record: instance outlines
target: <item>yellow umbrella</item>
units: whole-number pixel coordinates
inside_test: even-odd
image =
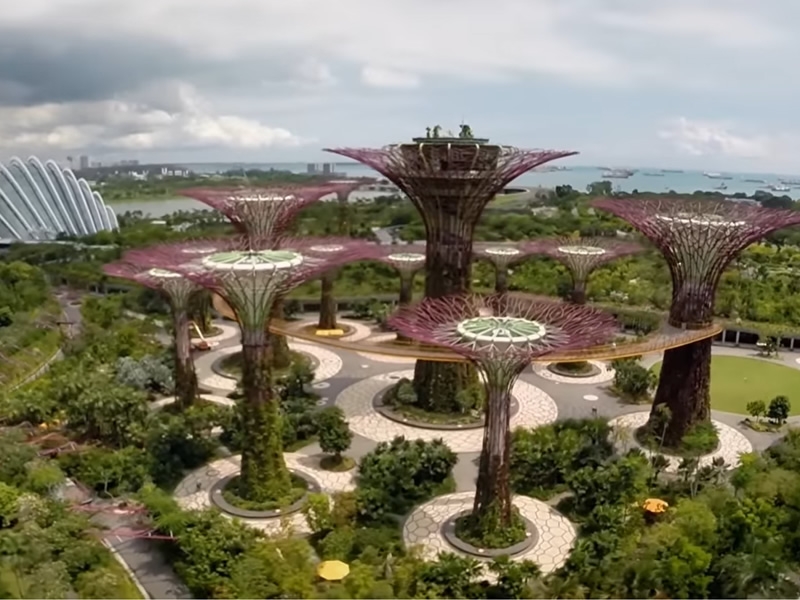
[[[348,564],[338,560],[329,560],[320,563],[317,568],[317,573],[320,578],[329,581],[339,581],[345,578],[350,573],[350,568]]]
[[[655,498],[650,498],[645,500],[642,506],[643,510],[650,513],[656,514],[660,514],[665,512],[669,506],[667,502],[663,500]]]

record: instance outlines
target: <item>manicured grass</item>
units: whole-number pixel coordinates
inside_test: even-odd
[[[746,406],[751,401],[762,400],[767,403],[777,395],[786,395],[792,403],[790,415],[800,414],[800,369],[793,369],[778,362],[720,355],[712,357],[711,378],[711,396],[712,408],[717,410],[747,415]],[[661,362],[652,367],[657,374],[660,370]]]

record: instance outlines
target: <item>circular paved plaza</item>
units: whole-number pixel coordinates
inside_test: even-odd
[[[752,452],[753,448],[752,444],[744,435],[733,428],[718,421],[712,421],[717,430],[719,438],[719,448],[714,452],[700,457],[699,467],[710,466],[715,458],[721,458],[725,461],[727,470],[739,466],[741,454]],[[657,453],[642,447],[635,439],[635,431],[647,423],[650,415],[650,411],[641,411],[620,416],[610,420],[609,424],[612,429],[612,439],[617,450],[623,453],[633,448],[640,448],[649,458]],[[676,472],[682,460],[682,457],[664,454],[669,462],[666,472]]]
[[[597,385],[609,382],[613,380],[615,372],[608,364],[600,361],[591,360],[587,362],[601,371],[595,375],[587,377],[570,377],[557,374],[548,369],[548,366],[554,363],[533,363],[533,370],[537,375],[549,381],[566,384]]]
[[[373,406],[373,402],[377,395],[403,378],[413,379],[413,369],[386,373],[364,379],[343,390],[336,399],[336,403],[343,411],[353,432],[377,442],[390,441],[399,435],[409,439],[422,439],[428,441],[442,439],[455,453],[480,451],[485,429],[450,430],[430,429],[414,427],[396,422],[381,415]],[[518,380],[514,386],[512,392],[519,405],[519,409],[511,420],[511,428],[526,427],[537,427],[555,421],[558,413],[555,401],[541,390],[526,382]]]
[[[197,469],[188,475],[178,484],[173,495],[178,504],[185,510],[203,510],[214,506],[210,498],[211,490],[215,483],[228,476],[238,473],[241,467],[241,456],[237,455],[217,460]],[[312,456],[294,453],[285,453],[284,458],[289,469],[301,472],[317,482],[324,493],[332,493],[354,490],[354,485],[355,470],[339,473],[322,470],[319,465],[320,455]],[[283,518],[259,519],[239,518],[243,523],[269,534],[278,534],[288,527],[295,533],[310,533],[302,511],[288,515]],[[232,517],[223,512],[224,516]]]
[[[526,551],[513,557],[514,561],[529,560],[537,564],[544,574],[550,573],[564,564],[576,539],[576,532],[573,526],[565,517],[543,502],[529,497],[516,495],[513,499],[514,506],[519,510],[521,515],[533,523],[537,533],[537,542]],[[440,552],[451,552],[464,555],[447,542],[442,532],[442,525],[451,518],[466,511],[471,511],[473,506],[474,492],[462,492],[438,497],[415,508],[403,525],[403,540],[407,547],[419,546],[425,559],[435,559]]]
[[[310,343],[290,342],[288,344],[291,351],[307,355],[313,358],[316,364],[313,383],[318,383],[334,377],[341,371],[343,364],[342,359],[335,353],[329,350]],[[214,373],[200,381],[201,387],[209,388],[226,391],[234,391],[237,386],[237,379],[229,377]],[[213,352],[212,357],[214,362],[223,357],[243,351],[240,344],[219,349]]]

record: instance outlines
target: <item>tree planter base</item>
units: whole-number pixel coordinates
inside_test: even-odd
[[[306,482],[308,489],[301,499],[284,508],[272,510],[258,511],[239,508],[228,502],[223,496],[223,491],[232,480],[239,476],[238,471],[223,478],[214,483],[209,492],[211,504],[227,515],[247,519],[275,519],[285,515],[299,512],[305,506],[309,493],[320,493],[321,487],[317,482],[305,473],[295,470],[290,470],[291,474]]]
[[[241,350],[237,350],[236,352],[232,352],[219,357],[212,363],[211,368],[215,374],[238,383],[241,379],[241,375],[235,375],[224,368],[224,362],[232,356],[238,353],[241,357]],[[319,367],[319,363],[316,358],[304,352],[291,351],[292,354],[301,354],[303,358],[307,361],[313,372]],[[277,371],[288,372],[291,366],[285,369],[280,369]]]
[[[712,421],[717,430],[719,438],[719,445],[715,452],[698,457],[700,468],[711,465],[715,458],[722,458],[726,464],[726,469],[736,468],[739,464],[739,458],[741,454],[752,452],[754,447],[743,434],[730,426],[718,421]],[[608,422],[611,429],[610,440],[620,453],[624,453],[633,448],[638,447],[649,457],[660,454],[640,445],[635,435],[636,430],[648,423],[650,416],[650,411],[632,412],[613,418]],[[683,458],[678,456],[661,453],[670,462],[665,471],[669,473],[676,473]]]
[[[538,532],[533,522],[521,515],[520,516],[525,525],[527,538],[513,545],[503,548],[483,548],[477,547],[459,538],[456,534],[456,521],[462,517],[469,515],[473,511],[467,510],[454,515],[447,519],[442,526],[442,534],[447,543],[461,553],[476,557],[491,559],[503,556],[515,557],[530,550],[538,541]]]
[[[594,377],[598,375],[602,372],[600,368],[588,362],[589,369],[585,372],[577,372],[560,367],[558,363],[551,363],[546,366],[548,371],[560,376],[578,379],[585,378]]]
[[[481,416],[473,421],[469,421],[464,423],[439,423],[426,421],[406,415],[389,405],[383,403],[383,399],[386,392],[381,392],[373,398],[373,408],[382,416],[392,421],[411,427],[423,429],[450,431],[481,429],[485,427],[485,416]],[[516,399],[512,398],[510,409],[511,417],[515,416],[519,410],[519,404]]]

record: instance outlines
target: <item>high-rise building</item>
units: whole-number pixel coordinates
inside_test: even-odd
[[[88,169],[90,165],[89,156],[85,155],[81,155],[79,158],[79,169],[82,170]]]
[[[307,174],[314,174],[318,173],[319,167],[317,164],[313,163],[308,163],[307,166]]]
[[[333,163],[324,163],[322,166],[322,171],[323,175],[330,175],[334,173],[334,167]]]

